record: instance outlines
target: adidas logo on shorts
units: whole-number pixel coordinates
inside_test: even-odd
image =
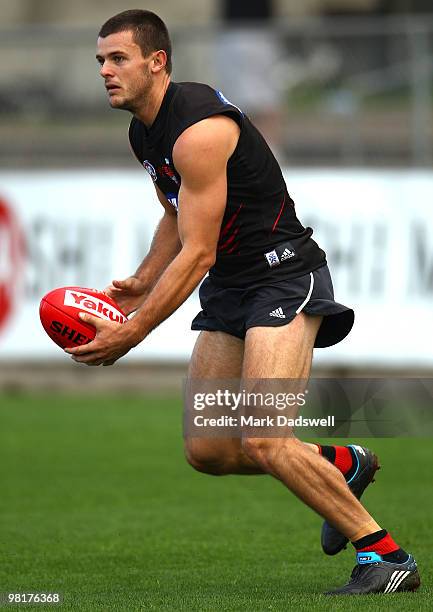
[[[295,256],[295,252],[287,248],[286,247],[284,251],[280,256],[280,260],[283,261],[287,259],[289,259]]]
[[[283,312],[282,308],[280,307],[278,307],[278,308],[270,312],[269,315],[270,316],[281,318],[286,318],[286,316]]]

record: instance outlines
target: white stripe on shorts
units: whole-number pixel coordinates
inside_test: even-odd
[[[299,314],[303,309],[306,305],[310,299],[314,286],[314,277],[313,272],[310,272],[310,287],[307,296],[302,304],[300,305],[296,311],[296,314]]]

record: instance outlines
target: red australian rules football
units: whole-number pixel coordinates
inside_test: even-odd
[[[47,334],[56,344],[63,348],[70,348],[88,343],[95,338],[96,330],[93,326],[82,321],[79,317],[80,312],[86,312],[105,320],[123,324],[128,319],[114,300],[99,290],[76,287],[64,287],[52,290],[42,298],[40,305],[40,319]]]

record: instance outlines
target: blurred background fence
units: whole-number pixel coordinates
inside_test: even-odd
[[[407,15],[381,17],[309,19],[275,19],[263,25],[178,25],[171,28],[174,50],[174,79],[206,82],[222,90],[255,119],[276,147],[281,161],[297,165],[432,166],[433,16]],[[0,28],[0,50],[3,60],[0,83],[1,128],[4,134],[0,144],[0,160],[4,166],[29,165],[80,165],[86,163],[130,165],[130,155],[123,136],[128,117],[109,110],[94,56],[97,27],[37,24]]]
[[[431,306],[433,295],[433,143],[432,104],[433,82],[433,6],[422,0],[310,0],[300,3],[293,0],[219,0],[149,1],[144,8],[156,11],[167,22],[174,43],[174,80],[204,81],[217,88],[249,114],[268,139],[282,165],[290,193],[294,196],[301,220],[312,225],[332,267],[337,298],[353,305],[358,315],[354,331],[344,344],[319,355],[318,368],[345,371],[391,369],[407,372],[428,371],[433,364],[429,338],[433,332]],[[94,56],[98,29],[109,16],[131,7],[123,1],[65,2],[0,0],[0,49],[2,60],[0,81],[0,380],[21,381],[24,363],[35,384],[44,362],[71,373],[70,365],[40,329],[37,313],[39,298],[55,285],[77,284],[103,287],[115,276],[131,273],[147,249],[160,212],[148,175],[133,161],[127,141],[128,114],[110,110]],[[196,293],[187,305],[149,339],[131,362],[130,372],[137,372],[137,358],[162,367],[177,361],[183,372],[195,335],[188,331],[189,322],[199,307]],[[101,377],[93,372],[86,379]]]

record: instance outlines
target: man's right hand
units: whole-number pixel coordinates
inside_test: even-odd
[[[114,300],[127,316],[136,311],[144,302],[147,296],[149,289],[143,281],[134,276],[131,276],[124,280],[113,280],[111,285],[110,285],[103,291]]]

